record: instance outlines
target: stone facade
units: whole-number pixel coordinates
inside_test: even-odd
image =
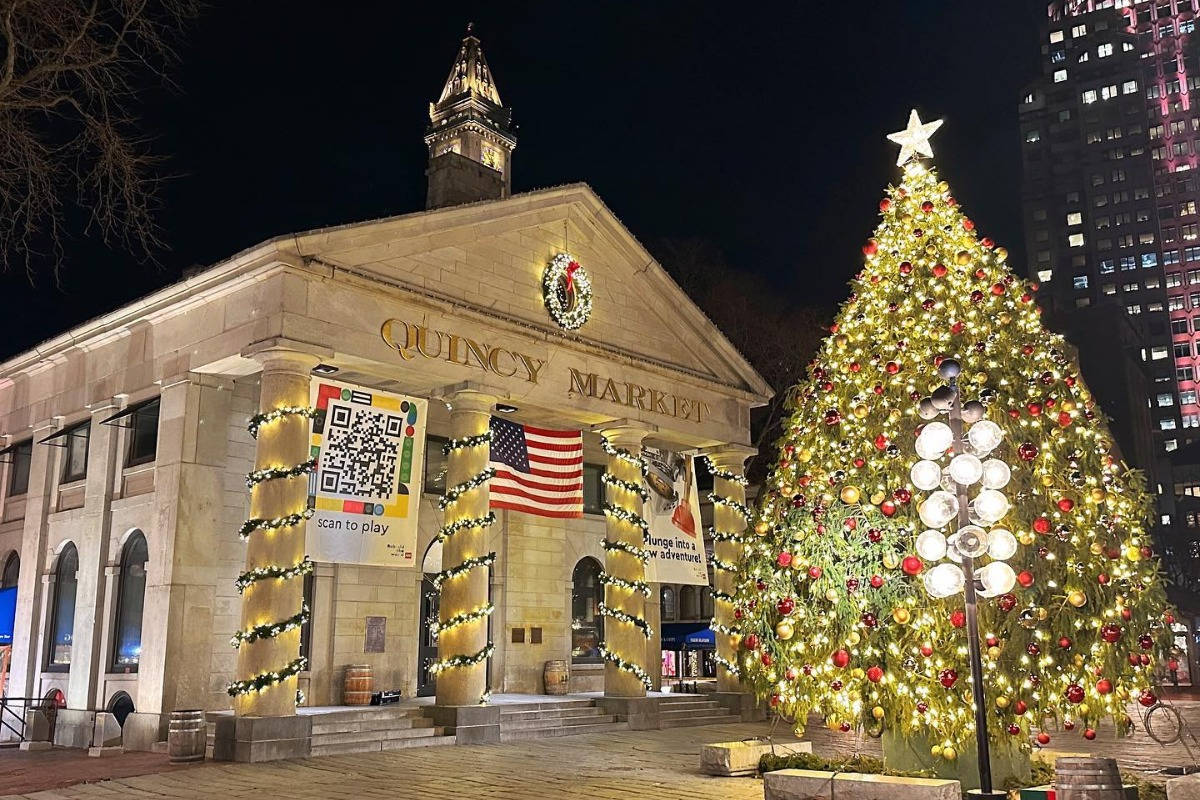
[[[769,388],[592,192],[581,183],[503,199],[273,239],[0,364],[0,432],[7,447],[90,423],[85,477],[64,481],[69,448],[34,443],[25,491],[13,493],[13,462],[0,464],[0,564],[10,552],[20,555],[17,627],[8,695],[42,698],[61,690],[68,710],[109,710],[121,691],[134,703],[139,742],[164,730],[162,716],[175,709],[228,709],[227,683],[240,677],[230,635],[241,625],[243,599],[233,584],[246,559],[238,528],[249,512],[245,479],[257,453],[245,425],[259,405],[260,363],[250,356],[265,347],[294,350],[338,369],[337,380],[440,401],[469,382],[517,409],[513,419],[545,426],[583,428],[586,464],[604,464],[596,428],[615,422],[646,428],[646,444],[696,450],[748,442],[749,409],[768,397]],[[570,657],[572,571],[582,557],[603,560],[604,516],[556,521],[504,510],[487,536],[498,557],[491,574],[493,656],[487,679],[494,692],[540,692],[544,661]],[[344,667],[371,663],[378,688],[417,692],[422,570],[319,563],[313,576],[309,668],[299,678],[311,705],[339,704]],[[559,330],[542,305],[541,273],[559,251],[568,251],[588,269],[596,295],[593,316],[576,334]],[[140,532],[149,549],[138,667],[112,668],[124,546]],[[79,554],[69,669],[57,671],[48,664],[58,565],[70,546]],[[158,397],[157,447],[152,461],[129,466],[132,430],[109,416]],[[420,353],[404,338],[416,328],[471,339],[497,355],[478,363],[449,351]],[[418,553],[426,553],[442,520],[434,494],[420,498]],[[384,653],[363,653],[367,616],[386,618]],[[451,417],[441,402],[430,402],[430,436],[449,436]],[[649,642],[645,659],[657,671],[657,643]],[[578,680],[599,682],[597,669],[588,666]],[[646,615],[657,622],[657,590]]]

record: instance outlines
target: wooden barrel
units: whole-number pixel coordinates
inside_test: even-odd
[[[1055,783],[1058,800],[1123,800],[1124,796],[1123,787],[1116,760],[1109,758],[1083,757],[1061,757],[1055,760]]]
[[[351,665],[346,668],[344,680],[343,701],[344,705],[369,705],[374,688],[373,669],[370,665]]]
[[[545,662],[543,674],[544,689],[547,695],[564,695],[568,693],[570,675],[568,662],[564,660],[551,660]]]
[[[207,725],[204,711],[198,710],[172,711],[169,722],[167,745],[169,761],[175,763],[201,761],[205,759],[207,739]]]

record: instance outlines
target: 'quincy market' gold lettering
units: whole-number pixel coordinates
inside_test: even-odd
[[[482,343],[469,338],[390,318],[381,326],[381,335],[385,343],[399,354],[402,359],[410,361],[416,358],[437,359],[490,372],[505,378],[517,376],[531,383],[538,383],[539,373],[546,361],[522,353]]]
[[[702,400],[683,397],[628,382],[615,381],[610,378],[603,378],[595,373],[582,373],[574,368],[568,367],[570,374],[569,396],[582,395],[641,410],[701,423],[703,415],[709,411],[708,405]]]

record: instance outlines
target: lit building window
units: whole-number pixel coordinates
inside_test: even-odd
[[[1098,46],[1097,53],[1098,58],[1104,58],[1113,55],[1113,47],[1112,43],[1105,43]]]
[[[1080,233],[1069,234],[1068,242],[1071,247],[1080,247],[1084,245],[1084,235]]]
[[[1065,82],[1068,78],[1068,72],[1064,69],[1062,70],[1056,70],[1053,74],[1053,81],[1056,83]]]
[[[1197,389],[1189,389],[1180,391],[1180,405],[1197,405]]]
[[[1035,143],[1040,141],[1040,134],[1038,130],[1033,130],[1027,132],[1025,136],[1025,143]]]
[[[1121,88],[1122,94],[1131,94],[1138,91],[1138,85],[1137,81],[1131,79],[1123,82]]]
[[[1113,283],[1106,283],[1101,286],[1101,292],[1105,295],[1115,295],[1117,291],[1116,285]]]
[[[1066,217],[1066,221],[1068,225],[1080,225],[1082,222],[1082,216],[1081,212],[1069,212]]]
[[[1156,402],[1159,407],[1169,407],[1174,405],[1174,395],[1170,393],[1159,393],[1156,397]]]
[[[1131,305],[1127,305],[1126,308],[1127,314],[1132,315],[1138,315],[1142,313],[1142,306],[1139,304],[1133,304]]]
[[[1039,270],[1037,273],[1039,281],[1043,283],[1051,281],[1053,274],[1053,270],[1049,269]]]
[[[1061,29],[1056,31],[1051,31],[1049,35],[1049,43],[1059,43],[1065,40],[1064,33]]]
[[[1088,288],[1088,282],[1089,280],[1087,275],[1076,275],[1073,279],[1073,288],[1077,290]]]
[[[1087,28],[1086,24],[1082,24],[1071,27],[1071,36],[1074,38],[1084,37],[1087,33]]]
[[[1165,418],[1159,420],[1161,430],[1175,430],[1177,427],[1176,422],[1174,418]]]
[[[1182,417],[1182,428],[1196,428],[1200,427],[1200,414],[1184,414]]]
[[[1095,90],[1087,90],[1082,93],[1081,99],[1084,104],[1091,104],[1096,102],[1098,98],[1098,92]]]
[[[1151,360],[1159,360],[1166,359],[1170,353],[1166,346],[1155,346],[1151,348]]]

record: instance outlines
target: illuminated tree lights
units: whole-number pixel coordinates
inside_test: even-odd
[[[240,574],[235,585],[241,595],[264,580],[291,580],[311,573],[314,564],[305,556],[301,561],[291,565],[266,565],[253,568]],[[232,648],[240,648],[243,643],[250,644],[263,639],[271,639],[302,626],[309,619],[309,608],[302,602],[301,611],[286,619],[256,625],[235,632],[230,641]],[[296,675],[306,667],[307,659],[299,657],[280,670],[262,672],[248,679],[232,682],[227,687],[228,694],[234,697],[264,690]],[[305,535],[301,524],[312,516],[314,510],[306,507],[274,518],[249,518],[239,528],[239,537],[244,541],[257,531],[275,532],[290,531],[300,527],[300,536]],[[314,458],[294,465],[274,466],[249,472],[245,483],[250,490],[265,482],[290,479],[315,472],[318,460]],[[264,428],[287,418],[300,417],[310,420],[316,418],[318,411],[310,407],[296,406],[280,406],[270,411],[256,414],[248,421],[247,430],[255,440]],[[297,705],[303,701],[303,694],[297,690],[295,700]]]
[[[487,466],[463,482],[447,488],[438,505],[449,517],[453,512],[453,508],[470,492],[486,487],[495,474],[495,468]],[[469,557],[433,576],[433,585],[440,593],[446,582],[466,575],[476,569],[490,569],[496,559],[496,552]],[[429,666],[430,673],[436,674],[449,669],[474,666],[485,662],[494,652],[494,643],[489,639],[484,647],[473,654],[439,655],[439,659]],[[454,628],[478,622],[486,622],[494,611],[494,604],[488,603],[480,607],[453,615],[430,626],[435,634],[443,634]],[[466,518],[447,523],[437,533],[436,540],[440,542],[464,530],[484,529],[494,524],[497,518],[495,513],[489,511],[486,515],[474,518]],[[480,434],[452,439],[443,445],[443,452],[447,457],[458,451],[490,446],[493,436],[490,429]],[[488,703],[492,694],[486,688],[478,700],[481,705]]]
[[[723,507],[733,512],[743,521],[731,529],[720,529],[715,525],[709,529],[714,542],[742,543],[747,526],[752,516],[750,509],[743,503],[731,497],[712,492],[707,495],[714,508]],[[710,560],[714,570],[714,585],[710,593],[715,602],[730,606],[735,596],[716,589],[721,572],[726,573],[736,580],[736,575],[741,571],[738,565],[721,559],[714,554]],[[705,467],[716,479],[744,487],[748,486],[748,481],[744,476],[717,466],[709,457],[704,456]],[[721,623],[715,615],[710,621],[710,629],[733,638],[733,646],[737,647],[738,631]],[[739,676],[741,671],[734,662],[717,654],[716,659],[718,665],[734,676]]]
[[[607,501],[601,505],[606,517],[641,530],[643,544],[648,544],[649,524],[632,504],[635,497],[640,504],[649,496],[642,484],[624,480],[606,470],[601,477],[602,482],[611,489],[615,502]],[[602,659],[635,676],[648,691],[653,688],[653,682],[646,670],[637,663],[629,661],[608,649],[607,639],[598,647]],[[598,606],[599,613],[620,623],[638,628],[648,639],[652,634],[650,624],[642,617],[602,602]],[[631,466],[636,467],[643,478],[648,474],[649,466],[642,457],[622,448],[615,447],[606,437],[601,437],[601,446],[606,454]],[[652,553],[647,549],[607,537],[602,544],[606,551],[623,553],[641,564],[644,577],[644,566]],[[649,584],[640,579],[631,581],[611,575],[602,570],[598,578],[603,585],[641,594],[648,598],[651,593]]]
[[[801,730],[812,712],[823,716],[832,728],[924,737],[934,756],[952,761],[973,739],[975,721],[961,592],[933,599],[924,590],[924,578],[946,540],[917,536],[945,516],[952,479],[980,486],[970,505],[971,524],[1012,532],[987,538],[984,568],[1008,560],[1016,583],[979,607],[989,736],[1025,746],[1046,720],[1062,721],[1064,730],[1091,729],[1108,715],[1125,731],[1127,703],[1149,691],[1159,659],[1169,646],[1171,621],[1147,526],[1150,504],[1142,477],[1119,462],[1104,418],[1061,337],[1042,328],[1034,295],[1037,287],[1014,278],[1005,265],[1006,252],[976,232],[932,167],[908,160],[900,183],[880,202],[881,222],[863,249],[866,262],[803,383],[797,388],[775,464],[760,497],[735,597],[734,627],[741,635],[738,662],[744,679]],[[920,414],[921,397],[937,398],[939,363],[953,355],[962,365],[959,384],[978,418],[962,440],[943,442],[954,457],[949,464],[912,464],[912,447],[936,452],[943,433]],[[1008,587],[1008,570],[996,566],[996,586]]]

